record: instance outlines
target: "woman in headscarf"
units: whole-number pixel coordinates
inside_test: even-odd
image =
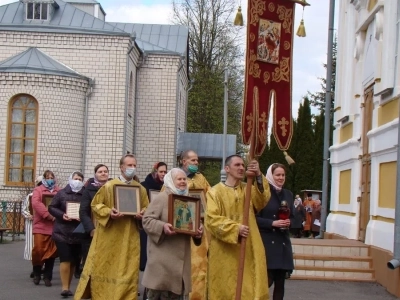
[[[94,220],[92,217],[91,207],[91,203],[98,190],[109,180],[109,170],[107,166],[103,164],[98,164],[94,169],[94,177],[89,179],[86,184],[86,187],[83,193],[80,207],[79,212],[80,220],[88,237],[82,240],[82,268],[83,268],[90,246],[95,230]]]
[[[82,173],[78,171],[74,171],[69,178],[68,185],[57,193],[53,199],[49,207],[49,211],[56,219],[53,231],[52,237],[56,244],[60,260],[60,274],[62,287],[61,296],[66,297],[74,295],[70,290],[70,286],[75,267],[80,265],[81,242],[79,238],[73,236],[73,232],[79,224],[79,216],[71,215],[67,215],[67,202],[71,202],[80,203],[84,188],[83,183],[84,177]]]
[[[153,167],[152,172],[147,175],[145,181],[141,182],[141,185],[146,188],[147,194],[150,201],[152,200],[150,197],[150,190],[155,190],[160,191],[164,183],[164,177],[167,172],[167,167],[166,163],[162,162],[157,162]],[[141,248],[140,255],[140,271],[144,271],[146,265],[147,257],[146,251],[147,247],[147,236],[144,230],[140,230],[140,244]]]
[[[34,189],[32,197],[32,205],[34,214],[33,223],[33,237],[32,262],[34,274],[33,281],[35,285],[39,285],[41,278],[41,272],[43,265],[45,265],[44,269],[43,278],[46,286],[50,288],[53,272],[54,261],[57,254],[57,249],[55,244],[51,237],[53,229],[53,224],[55,219],[49,212],[47,207],[43,201],[46,196],[52,197],[60,190],[56,184],[54,173],[50,170],[46,170],[43,175],[42,184]]]
[[[156,196],[147,209],[143,218],[143,225],[144,229],[148,235],[148,259],[142,282],[147,289],[147,299],[152,300],[159,299],[172,299],[183,300],[185,296],[191,292],[191,245],[190,240],[193,238],[185,234],[177,234],[173,229],[173,225],[168,222],[168,194],[188,195],[187,177],[184,171],[178,168],[174,168],[164,176],[164,182],[165,190]],[[196,246],[200,245],[203,232],[202,224],[199,226],[193,239]]]
[[[33,235],[32,235],[33,213],[33,209],[31,203],[31,198],[33,194],[34,193],[29,193],[26,197],[22,204],[22,206],[21,213],[25,220],[25,240],[24,259],[27,260],[32,260]],[[38,176],[35,181],[35,186],[40,186],[42,183],[43,176]],[[35,277],[34,276],[34,272],[32,271],[30,275],[31,278]]]
[[[289,227],[294,218],[293,214],[294,208],[292,193],[288,190],[283,188],[285,181],[285,177],[286,171],[284,165],[278,163],[274,163],[268,168],[266,176],[270,186],[271,193],[271,197],[266,207],[257,214],[256,219],[265,249],[266,253],[268,270],[268,284],[270,288],[274,283],[273,300],[280,300],[284,298],[284,290],[285,280],[289,274],[293,271],[294,267],[292,249],[289,233]],[[290,215],[288,219],[279,219],[278,214],[279,210],[284,200],[290,210]]]

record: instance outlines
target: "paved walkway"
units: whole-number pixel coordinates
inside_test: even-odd
[[[23,260],[24,241],[17,241],[13,242],[7,241],[0,245],[0,272],[1,276],[0,285],[0,300],[19,300],[23,299],[36,300],[45,300],[60,299],[61,285],[60,280],[58,259],[56,262],[54,270],[53,283],[53,287],[45,287],[42,281],[38,287],[34,285],[29,277],[32,268],[30,261]],[[370,283],[338,282],[310,281],[287,280],[285,299],[290,300],[304,299],[311,300],[375,300],[380,300],[399,299],[389,294],[381,285]],[[75,290],[78,280],[74,278],[72,282],[72,286],[71,291]],[[220,300],[231,300],[229,299],[217,299]],[[130,299],[121,299],[124,300],[132,300]]]

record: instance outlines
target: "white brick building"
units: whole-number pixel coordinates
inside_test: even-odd
[[[95,164],[103,163],[109,166],[112,176],[119,174],[119,158],[128,152],[137,155],[139,178],[143,179],[156,161],[164,161],[172,167],[175,160],[177,132],[185,130],[188,80],[187,71],[188,30],[184,27],[175,25],[155,25],[112,23],[105,22],[105,14],[99,3],[93,0],[68,1],[54,0],[23,0],[0,7],[0,169],[5,171],[0,173],[0,198],[5,200],[17,197],[19,187],[25,182],[31,182],[46,169],[52,169],[63,182],[75,170],[82,170],[86,177],[92,177]]]

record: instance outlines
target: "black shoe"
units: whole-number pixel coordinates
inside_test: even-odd
[[[44,278],[44,282],[46,287],[51,287],[52,285],[51,280],[47,278]]]
[[[69,289],[68,292],[68,296],[73,296],[73,294]]]
[[[34,276],[33,281],[33,282],[35,285],[39,285],[41,278],[40,276]]]
[[[61,296],[66,298],[66,297],[70,296],[70,291],[66,290],[64,290],[61,292]]]
[[[30,274],[30,278],[34,278],[34,272],[31,272]]]

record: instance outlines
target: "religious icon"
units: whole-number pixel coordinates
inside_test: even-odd
[[[200,225],[200,200],[199,198],[183,196],[173,194],[169,194],[169,201],[168,222],[173,225],[175,232],[182,233],[192,235],[196,235],[197,230]]]
[[[200,215],[201,213],[201,219],[204,220],[204,217],[207,205],[205,193],[203,189],[189,189],[189,195],[190,197],[199,198],[201,201],[201,207],[200,205],[201,210]]]
[[[281,220],[285,220],[289,219],[290,215],[290,207],[289,209],[287,201],[283,200],[282,202],[281,200],[280,206],[278,210],[278,218]],[[282,226],[281,230],[287,230],[290,228],[283,228]]]
[[[257,58],[258,60],[273,64],[279,64],[279,52],[280,48],[281,28],[281,23],[276,22],[264,19],[260,19],[259,24],[258,36],[257,47]]]
[[[117,185],[114,186],[114,191],[115,207],[121,214],[133,216],[139,214],[141,210],[140,197],[140,187],[123,184]]]

